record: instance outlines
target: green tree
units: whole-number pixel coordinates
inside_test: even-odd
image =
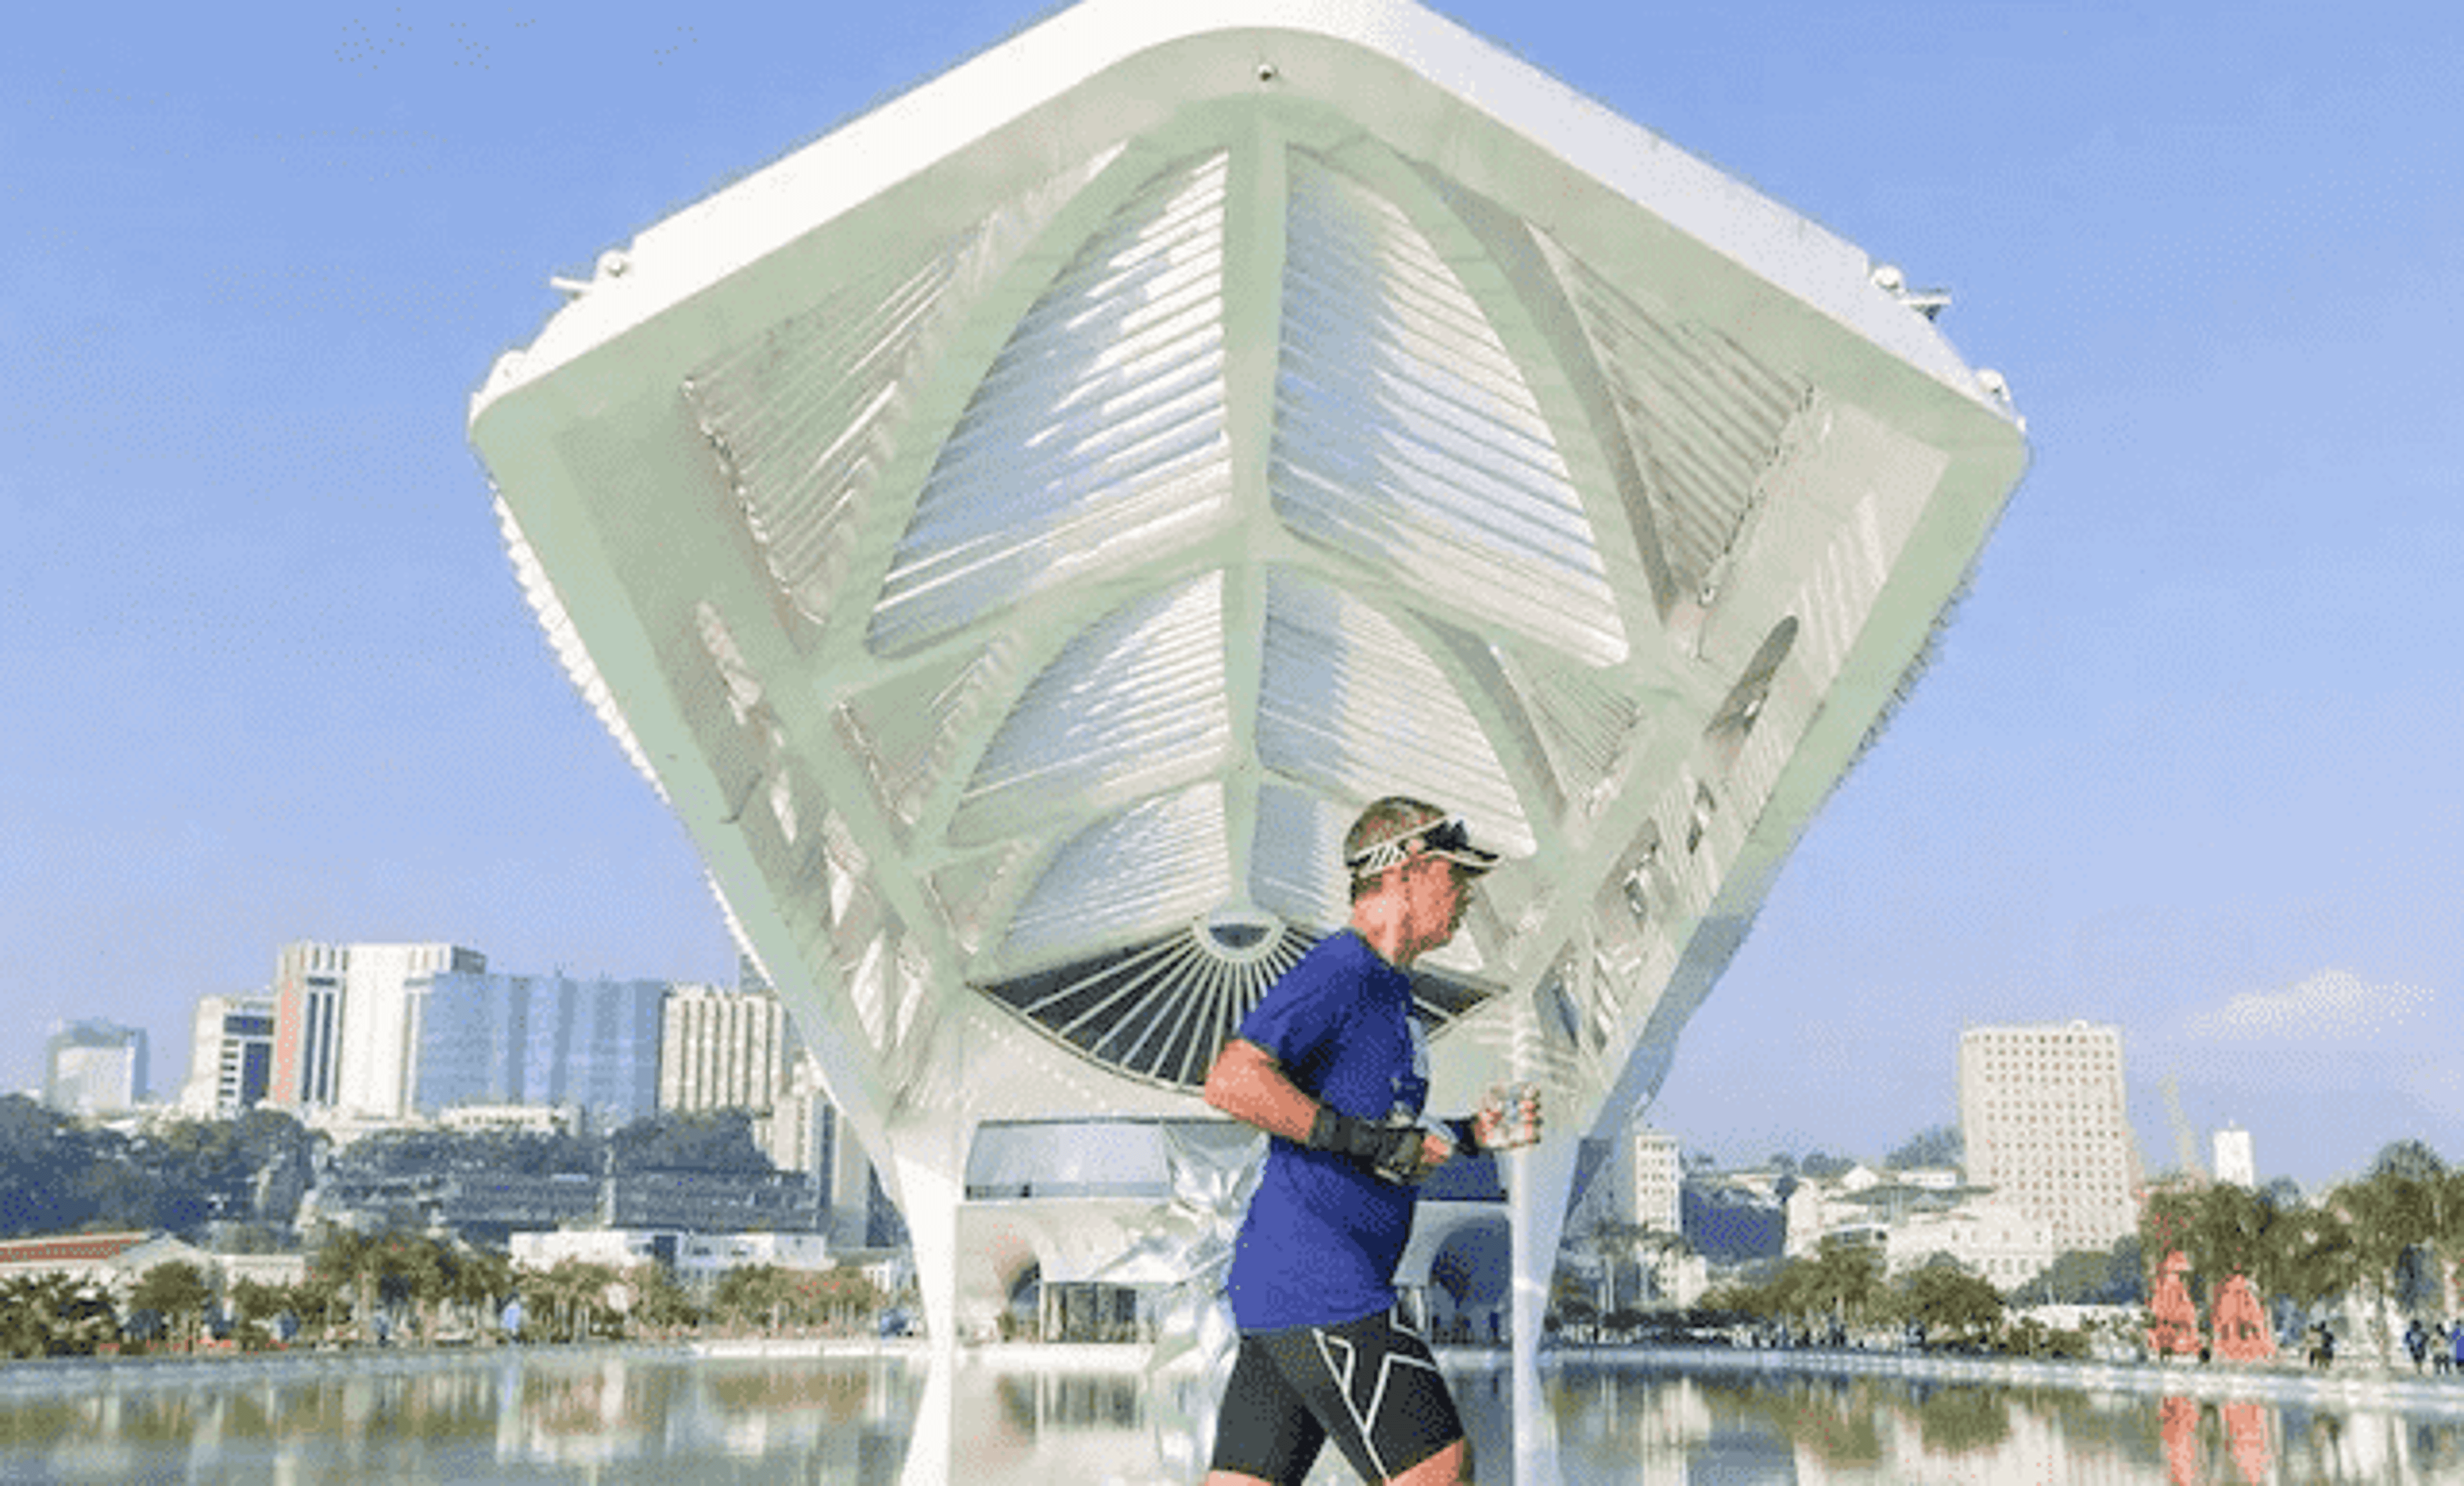
[[[2355,1259],[2355,1281],[2376,1301],[2369,1308],[2382,1358],[2391,1358],[2399,1329],[2387,1313],[2389,1304],[2418,1311],[2442,1300],[2436,1273],[2435,1244],[2439,1234],[2445,1172],[2435,1154],[2416,1141],[2397,1142],[2383,1150],[2369,1176],[2337,1189],[2328,1201],[2347,1217]]]
[[[785,1272],[773,1265],[745,1265],[732,1269],[722,1276],[714,1292],[714,1308],[722,1316],[739,1326],[775,1332],[784,1328],[794,1297],[792,1285]]]
[[[130,1302],[134,1309],[150,1310],[164,1317],[169,1328],[171,1341],[193,1349],[198,1322],[213,1292],[206,1275],[198,1266],[186,1260],[171,1260],[144,1270],[131,1292]]]
[[[316,1340],[330,1340],[335,1325],[349,1314],[345,1287],[330,1274],[319,1272],[313,1264],[299,1281],[281,1287],[282,1306],[297,1321],[302,1336],[312,1334]]]
[[[73,1279],[62,1273],[12,1276],[0,1280],[0,1356],[30,1358],[94,1354],[100,1344],[119,1336],[119,1323],[108,1294],[93,1282]]]
[[[655,1335],[671,1335],[697,1322],[700,1310],[668,1267],[652,1262],[634,1267],[626,1277],[633,1295],[627,1318],[628,1330],[637,1329]]]
[[[579,1341],[615,1329],[618,1314],[610,1296],[620,1283],[620,1273],[610,1265],[567,1257],[560,1260],[545,1272],[534,1272],[523,1290],[539,1300],[545,1333],[555,1340]]]
[[[1824,1317],[1841,1330],[1863,1324],[1881,1295],[1885,1263],[1880,1251],[1870,1246],[1845,1243],[1835,1237],[1825,1237],[1804,1274],[1798,1296],[1800,1314]]]
[[[1956,1168],[1964,1165],[1964,1140],[1957,1125],[1934,1125],[1919,1131],[1884,1157],[1884,1165],[1893,1169]]]
[[[253,1349],[263,1344],[266,1337],[265,1325],[283,1312],[289,1302],[282,1288],[244,1278],[232,1285],[229,1299],[233,1317],[237,1323],[237,1336],[243,1349]]]
[[[2331,1203],[2320,1203],[2284,1213],[2271,1229],[2271,1289],[2287,1297],[2306,1312],[2347,1293],[2360,1276],[2363,1262],[2349,1223],[2343,1213]]]
[[[737,1174],[770,1174],[776,1169],[753,1137],[750,1112],[740,1109],[725,1109],[691,1114],[665,1112],[642,1118],[619,1129],[609,1138],[613,1167],[620,1171],[687,1170]]]
[[[24,1094],[0,1095],[0,1236],[12,1237],[82,1228],[93,1213],[93,1202],[84,1180],[91,1157],[86,1135],[63,1117]]]
[[[1903,1278],[1898,1294],[1898,1310],[1903,1320],[1922,1325],[1929,1341],[1974,1344],[1991,1336],[2000,1323],[2005,1310],[2002,1298],[1991,1283],[1950,1262],[1925,1264]]]
[[[517,1288],[510,1257],[494,1250],[472,1247],[458,1250],[447,1282],[447,1298],[456,1310],[463,1326],[475,1334],[485,1334],[493,1318],[497,1315],[503,1300]]]
[[[448,1293],[451,1255],[442,1241],[426,1235],[391,1234],[383,1236],[367,1251],[366,1265],[373,1281],[373,1293],[380,1312],[398,1318],[407,1311],[415,1318],[414,1333],[422,1338],[434,1335],[437,1310]]]
[[[861,1270],[842,1267],[825,1271],[814,1277],[810,1291],[825,1323],[837,1331],[862,1330],[885,1304],[889,1297]]]

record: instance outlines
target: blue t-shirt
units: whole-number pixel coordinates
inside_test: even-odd
[[[1308,1148],[1278,1137],[1271,1140],[1261,1180],[1240,1233],[1226,1284],[1236,1322],[1244,1332],[1340,1323],[1383,1311],[1395,1303],[1393,1278],[1410,1234],[1418,1190],[1379,1178],[1352,1157]],[[1346,929],[1321,942],[1277,982],[1241,1023],[1236,1036],[1269,1054],[1295,1086],[1340,1113],[1379,1122],[1398,1113],[1417,1120],[1429,1089],[1427,1058],[1407,975],[1379,957],[1356,932]]]

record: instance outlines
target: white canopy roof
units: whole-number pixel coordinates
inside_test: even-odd
[[[1180,1112],[1224,1034],[1274,972],[1347,916],[1336,842],[1364,802],[1402,792],[1461,811],[1507,857],[1459,941],[1426,967],[1446,1077],[1500,1062],[1545,1074],[1576,1122],[1643,1098],[1799,830],[1887,709],[2021,472],[2025,445],[1997,378],[1967,368],[1893,270],[1449,23],[1400,0],[1087,1],[644,231],[489,376],[471,411],[516,567],[574,681],[693,831],[738,930],[790,1001],[865,1142],[1069,1110]]]

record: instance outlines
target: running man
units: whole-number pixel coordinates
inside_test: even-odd
[[[1397,1316],[1394,1278],[1411,1230],[1419,1182],[1467,1145],[1495,1148],[1538,1138],[1537,1095],[1526,1093],[1519,1110],[1485,1109],[1468,1120],[1424,1122],[1429,1062],[1406,969],[1418,955],[1445,944],[1459,928],[1475,879],[1496,863],[1496,854],[1473,846],[1463,820],[1419,800],[1390,796],[1364,810],[1343,843],[1353,900],[1350,926],[1320,943],[1274,985],[1224,1046],[1204,1085],[1207,1103],[1272,1135],[1263,1174],[1239,1235],[1226,1286],[1242,1340],[1220,1418],[1207,1486],[1299,1485],[1330,1438],[1367,1481],[1446,1486],[1468,1479],[1465,1431],[1426,1342]]]

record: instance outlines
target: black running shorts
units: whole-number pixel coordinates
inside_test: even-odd
[[[1388,1480],[1464,1436],[1459,1415],[1425,1341],[1385,1311],[1352,1322],[1243,1334],[1221,1412],[1211,1468],[1251,1475],[1283,1486],[1300,1486],[1326,1440],[1331,1438],[1366,1482]]]

